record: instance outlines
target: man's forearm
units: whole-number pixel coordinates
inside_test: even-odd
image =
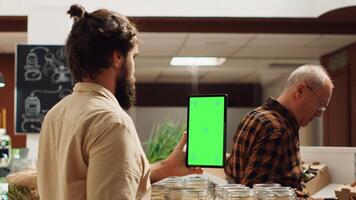
[[[150,179],[152,183],[159,181],[170,176],[184,176],[190,174],[201,174],[203,173],[202,169],[198,167],[196,168],[188,168],[185,164],[186,156],[186,152],[184,152],[184,146],[186,143],[187,138],[187,134],[185,133],[184,132],[183,136],[173,151],[165,160],[157,162],[158,163],[151,164],[151,174]]]
[[[150,177],[151,183],[153,183],[161,180],[170,176],[170,172],[171,170],[167,168],[166,164],[166,160],[164,160],[151,164],[151,173]]]

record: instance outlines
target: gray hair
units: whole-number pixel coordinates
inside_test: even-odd
[[[307,84],[314,89],[318,89],[321,87],[325,86],[326,83],[330,82],[332,88],[334,87],[332,82],[326,70],[323,66],[319,65],[315,65],[307,64],[299,67],[294,71],[291,73],[287,81],[286,85],[286,89],[291,87],[299,83],[305,83]]]

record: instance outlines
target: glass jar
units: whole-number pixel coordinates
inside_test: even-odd
[[[223,189],[223,200],[254,200],[254,194],[253,189],[249,188],[225,188],[227,189]]]
[[[203,178],[199,176],[191,176],[193,177],[188,177],[185,179],[184,180],[184,184],[186,188],[201,189],[209,189],[209,187],[211,183],[211,181],[207,179]]]
[[[222,200],[223,198],[223,189],[232,188],[247,188],[247,187],[241,184],[225,184],[221,185],[217,185],[214,190],[214,194],[215,200]]]
[[[11,161],[11,140],[10,136],[6,134],[6,130],[2,128],[0,128],[0,167],[8,167]]]
[[[180,177],[170,177],[158,182],[163,185],[164,185],[164,196],[166,199],[173,199],[177,200],[180,199],[180,192],[183,188],[184,190],[184,178]],[[170,195],[170,198],[169,197]]]
[[[207,189],[184,189],[186,190],[182,190],[182,196],[181,200],[209,200],[213,198],[210,198],[210,197]]]
[[[263,183],[259,184],[255,184],[253,185],[253,189],[257,188],[261,188],[276,187],[280,187],[282,186],[278,183]]]
[[[214,194],[214,190],[215,186],[217,185],[207,178],[197,175],[193,175],[195,176],[187,176],[184,180],[184,184],[185,188],[190,189],[202,189],[207,190],[208,193],[208,197],[206,198],[213,198]]]
[[[9,187],[8,183],[0,183],[0,199],[3,200],[8,200],[9,198],[8,192],[9,188]]]
[[[182,191],[184,190],[180,189],[175,189],[171,188],[173,189],[169,189],[165,192],[167,192],[166,195],[166,199],[169,200],[181,200],[182,198]]]
[[[165,200],[165,185],[163,183],[159,182],[158,183],[152,184],[151,189],[151,200]]]
[[[253,185],[254,195],[256,200],[267,200],[268,198],[266,191],[267,188],[280,188],[281,186],[280,184],[276,183],[264,183],[262,184],[257,184]]]
[[[281,187],[279,188],[267,188],[266,191],[268,199],[269,200],[295,200],[296,198],[295,190],[289,187]]]
[[[164,180],[159,183],[161,183],[165,185],[166,190],[173,189],[183,189],[184,187],[184,179],[180,177],[170,177],[166,179],[164,179]]]

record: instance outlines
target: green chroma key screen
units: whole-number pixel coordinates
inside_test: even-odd
[[[187,166],[218,167],[224,167],[225,163],[225,141],[226,119],[226,104],[227,94],[221,95],[193,95],[189,97],[188,112],[188,124],[187,161]]]

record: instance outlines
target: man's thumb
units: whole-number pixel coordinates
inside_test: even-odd
[[[176,149],[181,150],[183,150],[185,143],[186,145],[187,137],[187,133],[188,132],[184,131],[180,140],[177,146],[176,145]]]

